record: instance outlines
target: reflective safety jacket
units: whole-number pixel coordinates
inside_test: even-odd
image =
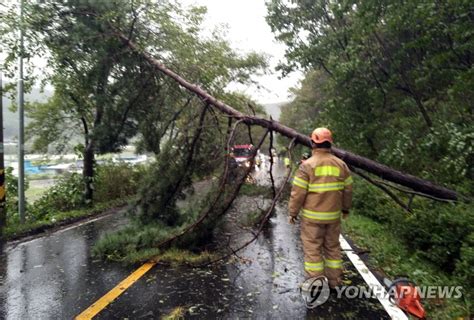
[[[331,153],[330,149],[318,149],[313,149],[313,155],[301,164],[293,179],[293,183],[289,205],[289,214],[296,218],[300,211],[305,220],[323,224],[332,223],[339,221],[341,216],[341,211],[347,211],[350,209],[352,200],[352,179],[350,171],[345,163]]]

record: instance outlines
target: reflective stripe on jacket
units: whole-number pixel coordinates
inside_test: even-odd
[[[293,179],[293,183],[289,205],[289,215],[296,217],[301,210],[305,219],[319,223],[332,223],[340,220],[341,210],[349,210],[351,206],[352,196],[352,178],[349,170],[347,166],[343,161],[332,154],[329,149],[314,149],[312,156],[301,164]]]

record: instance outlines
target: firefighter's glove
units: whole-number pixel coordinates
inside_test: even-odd
[[[297,219],[297,217],[289,216],[288,219],[289,224],[290,224],[294,225]]]

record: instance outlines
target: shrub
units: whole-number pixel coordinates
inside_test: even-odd
[[[450,275],[442,271],[437,264],[431,263],[405,243],[403,238],[399,236],[397,230],[388,226],[361,215],[355,210],[351,218],[343,221],[344,230],[349,234],[350,238],[356,242],[359,247],[370,249],[369,263],[375,263],[377,268],[382,268],[388,278],[408,277],[420,286],[462,286],[463,299],[425,299],[423,303],[431,319],[469,319],[470,309],[470,303],[472,295],[472,289],[468,280],[472,275],[472,259],[469,266],[467,261],[461,266],[465,272],[466,278],[460,277],[460,273]],[[471,241],[471,255],[473,253]]]
[[[53,186],[39,199],[35,202],[30,210],[31,216],[37,219],[42,219],[53,213],[77,209],[83,205],[83,187],[84,185],[82,175],[75,173],[61,177],[54,186]]]
[[[5,170],[5,177],[6,197],[6,201],[7,219],[8,223],[15,223],[19,222],[18,207],[18,178],[13,175],[13,168],[8,166]],[[25,190],[28,189],[29,183],[28,185],[28,180],[25,179]]]
[[[393,201],[389,196],[382,192],[376,187],[355,176],[354,179],[354,184],[353,207],[357,209],[362,214],[376,221],[387,223],[394,219],[393,215],[399,215],[400,209]]]
[[[460,250],[460,258],[457,263],[455,271],[457,276],[466,284],[474,284],[474,275],[472,271],[474,263],[474,232],[471,231],[469,235],[467,235],[463,244]],[[473,301],[472,298],[474,298],[474,288],[472,286],[466,286],[467,294],[469,295],[466,300],[469,301]]]
[[[55,185],[48,190],[41,198],[34,202],[33,206],[29,210],[33,219],[42,219],[60,212],[74,210],[84,206],[83,195],[84,186],[82,174],[74,173],[60,178]],[[143,167],[136,168],[124,163],[118,164],[109,164],[97,166],[96,176],[94,183],[95,194],[94,198],[96,203],[100,203],[129,197],[137,192],[138,182],[143,173]]]
[[[467,244],[468,238],[472,231],[472,227],[474,224],[474,218],[472,214],[472,206],[461,204],[456,205],[435,203],[430,201],[418,201],[413,215],[409,216],[399,227],[399,233],[404,239],[409,244],[420,251],[420,255],[434,262],[450,273],[454,271],[456,263],[461,257],[461,250],[462,246]]]
[[[95,190],[94,200],[100,202],[118,199],[131,196],[136,194],[139,184],[140,179],[145,175],[145,166],[134,166],[124,163],[120,163],[116,164],[112,163],[108,163],[103,165],[97,166],[96,175],[94,186]]]
[[[406,212],[395,204],[388,196],[373,186],[363,182],[359,179],[355,179],[353,205],[357,212],[374,220],[383,223],[395,231],[404,242],[412,251],[433,262],[449,273],[455,272],[456,267],[460,273],[464,265],[463,259],[470,259],[469,240],[474,223],[473,208],[472,204],[445,204],[416,197],[412,204],[412,214]],[[402,194],[397,195],[404,199]]]

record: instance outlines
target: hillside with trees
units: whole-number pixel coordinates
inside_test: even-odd
[[[318,1],[314,2],[273,0],[268,3],[268,21],[278,40],[287,45],[286,60],[279,68],[284,74],[300,68],[306,69],[306,76],[299,87],[293,89],[296,98],[282,109],[281,122],[304,132],[311,132],[312,128],[325,125],[333,130],[337,145],[402,170],[453,187],[463,195],[459,204],[445,204],[420,198],[396,188],[390,196],[381,191],[388,188],[368,177],[375,184],[369,185],[359,178],[355,188],[356,213],[387,227],[407,245],[409,257],[386,256],[378,265],[398,270],[394,261],[423,257],[437,269],[460,278],[467,283],[473,283],[471,267],[474,262],[474,243],[472,198],[474,194],[474,71],[473,67],[474,31],[474,10],[470,1],[439,2],[423,1],[381,1],[343,2]],[[360,236],[370,238],[366,229]],[[394,206],[394,196],[402,206]]]

